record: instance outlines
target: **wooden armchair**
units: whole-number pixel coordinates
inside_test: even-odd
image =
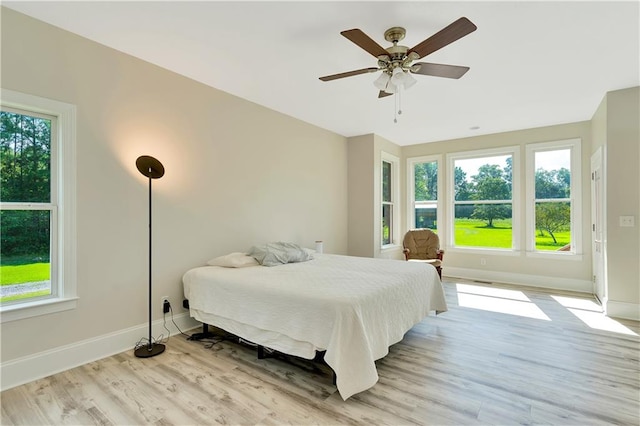
[[[429,263],[435,267],[441,279],[442,277],[442,264],[444,252],[439,246],[439,236],[429,229],[414,229],[407,232],[404,237],[403,244],[403,252],[407,261],[413,261]]]

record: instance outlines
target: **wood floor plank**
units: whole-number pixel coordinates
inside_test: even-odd
[[[135,358],[131,350],[0,393],[0,424],[5,425],[95,424],[100,425],[150,424],[161,425],[206,424],[279,425],[284,424],[421,425],[551,424],[556,425],[640,425],[640,322],[609,319],[599,314],[594,299],[584,295],[515,286],[444,280],[449,312],[428,317],[409,331],[401,342],[391,347],[387,356],[376,363],[380,380],[374,387],[343,401],[333,384],[329,367],[306,361],[286,358],[257,359],[255,348],[225,341],[214,344],[190,341],[181,336],[171,337],[164,354],[148,359]],[[602,320],[602,326],[588,323],[593,320]]]

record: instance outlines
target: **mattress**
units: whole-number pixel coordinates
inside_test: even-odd
[[[385,259],[375,259],[316,253],[314,260],[271,267],[257,266],[241,268],[228,268],[213,266],[200,267],[189,270],[183,275],[184,295],[189,301],[190,315],[199,321],[219,327],[255,343],[286,353],[310,359],[314,357],[316,350],[325,350],[325,360],[336,374],[336,385],[343,399],[372,387],[379,380],[374,361],[385,356],[390,346],[400,341],[406,332],[432,312],[443,312],[447,310],[443,288],[435,268],[426,264]]]

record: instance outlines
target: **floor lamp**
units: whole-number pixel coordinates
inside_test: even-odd
[[[164,168],[161,162],[150,156],[140,156],[136,161],[136,165],[141,174],[148,177],[149,197],[149,265],[148,275],[149,279],[148,288],[149,306],[148,304],[149,328],[148,344],[139,346],[135,348],[134,353],[136,357],[146,358],[155,356],[161,354],[165,349],[165,345],[161,343],[152,342],[152,179],[156,179],[161,178],[164,174]]]

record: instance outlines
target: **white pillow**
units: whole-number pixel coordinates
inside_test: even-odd
[[[252,257],[244,253],[235,252],[223,256],[217,257],[208,261],[206,265],[214,266],[218,266],[232,268],[237,268],[253,266],[259,265],[259,263]]]

